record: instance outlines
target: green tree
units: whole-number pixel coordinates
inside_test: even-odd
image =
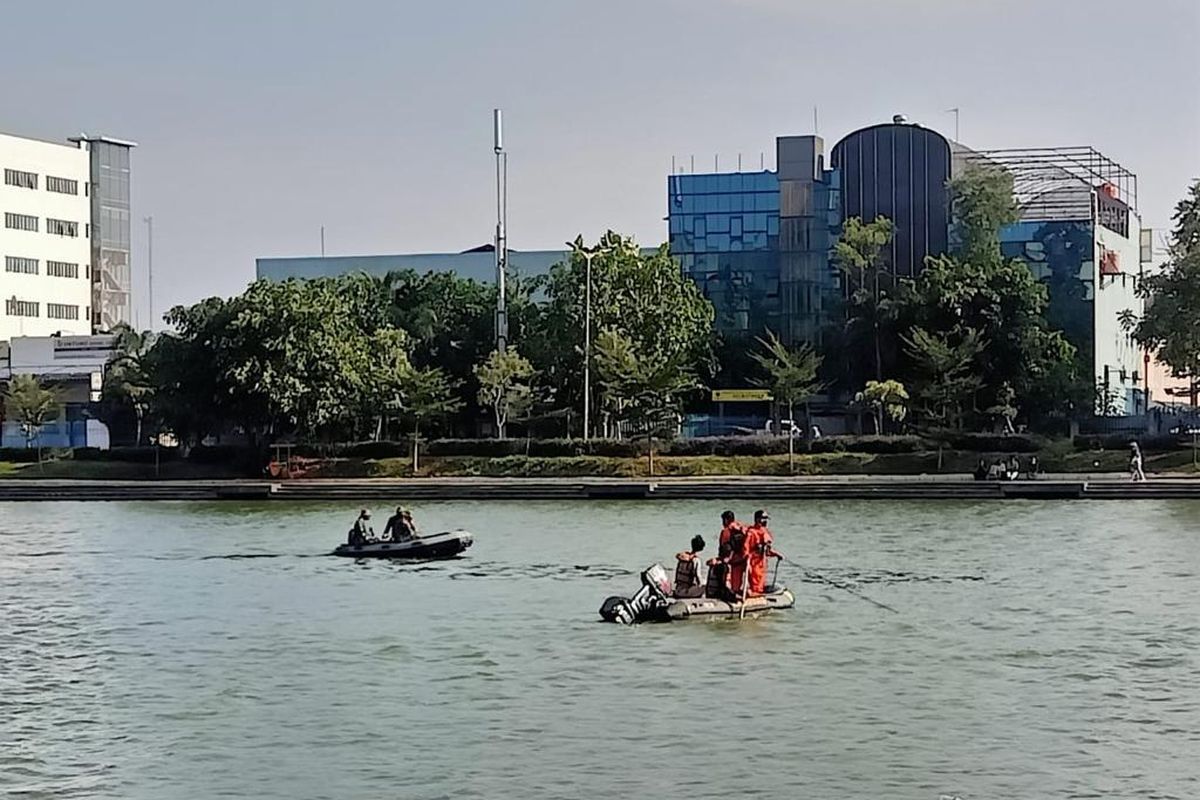
[[[59,394],[54,388],[42,386],[36,377],[22,374],[13,376],[10,381],[4,397],[4,407],[6,417],[15,421],[24,435],[27,449],[32,447],[34,440],[38,438],[43,426],[57,415],[59,404]],[[39,465],[41,447],[39,443]]]
[[[794,404],[805,402],[822,388],[817,376],[823,359],[807,343],[792,349],[783,344],[773,332],[768,330],[765,338],[757,338],[762,350],[753,354],[754,358],[768,376],[766,380],[760,381],[760,385],[769,389],[775,402],[786,406],[789,420],[794,420]],[[794,471],[794,432],[788,430],[789,471]],[[806,438],[811,427],[810,415],[806,412],[805,432]]]
[[[457,385],[440,368],[427,367],[411,370],[406,380],[402,400],[404,413],[413,425],[412,456],[412,469],[415,476],[419,467],[419,447],[421,425],[453,414],[461,408],[462,400],[456,395]]]
[[[999,228],[1015,218],[1011,175],[999,169],[976,166],[950,184],[954,203],[954,253],[927,260],[925,268],[904,294],[900,314],[903,329],[919,328],[946,341],[956,338],[956,331],[974,330],[982,347],[975,360],[976,375],[982,388],[995,397],[1007,383],[1031,417],[1068,409],[1077,392],[1067,390],[1065,385],[1079,380],[1075,349],[1060,331],[1050,329],[1044,316],[1049,300],[1046,288],[1022,262],[1004,257],[999,244]]]
[[[377,410],[368,410],[363,398],[371,396],[374,361],[379,358],[379,333],[389,329],[380,293],[373,280],[361,274],[334,279],[257,281],[239,296],[226,301],[212,299],[192,307],[173,309],[166,317],[176,330],[162,336],[151,352],[156,384],[163,390],[163,413],[181,427],[195,427],[185,417],[199,405],[211,404],[212,411],[200,410],[205,428],[239,427],[257,442],[294,435],[311,439],[357,434],[377,424]],[[161,345],[165,359],[154,355]]]
[[[694,373],[708,375],[711,367],[713,307],[670,255],[665,245],[645,254],[632,239],[610,231],[600,238],[591,266],[592,332],[613,331],[629,339],[637,359],[687,366]],[[554,266],[545,280],[545,303],[536,323],[535,339],[521,349],[550,385],[558,387],[559,401],[577,408],[583,396],[584,324],[587,271],[582,238],[576,238],[576,248],[568,260]]]
[[[497,290],[494,284],[461,277],[451,272],[431,272],[421,275],[409,270],[392,273],[382,279],[390,299],[389,323],[404,330],[411,340],[410,358],[415,367],[437,366],[461,384],[464,403],[457,418],[462,427],[472,426],[482,410],[475,367],[495,348],[495,314]],[[528,339],[541,310],[533,298],[541,283],[541,278],[530,279],[515,273],[507,276],[506,305],[509,322],[509,342],[525,349],[533,345]]]
[[[150,410],[155,387],[153,378],[148,369],[148,354],[154,342],[154,335],[149,331],[138,331],[124,323],[119,323],[112,331],[116,336],[116,352],[106,367],[102,389],[102,398],[127,405],[134,415],[136,427],[134,442],[138,445],[143,444],[143,432],[146,415]]]
[[[907,416],[910,397],[904,384],[896,380],[868,381],[857,399],[872,409],[876,435],[885,433],[885,416],[896,423],[902,422]]]
[[[970,166],[949,182],[953,210],[952,227],[955,254],[966,263],[981,263],[1000,260],[1000,230],[1005,226],[1016,222],[1019,218],[1011,173],[999,167],[984,164]]]
[[[897,288],[896,276],[887,261],[886,252],[894,233],[894,226],[890,220],[881,216],[866,224],[858,217],[847,219],[833,249],[833,262],[843,274],[846,297],[847,329],[851,336],[851,347],[855,348],[868,341],[874,357],[874,380],[883,381],[885,339],[893,338],[891,328],[895,320]]]
[[[534,373],[532,365],[513,348],[502,351],[494,350],[484,362],[476,366],[475,372],[479,385],[478,399],[481,404],[491,409],[494,415],[498,439],[506,439],[506,427],[510,416],[519,416],[531,407],[533,400],[531,383]]]
[[[964,410],[980,387],[981,381],[974,365],[985,344],[977,331],[967,328],[948,333],[934,333],[915,327],[903,339],[907,353],[917,366],[918,373],[921,377],[916,394],[922,400],[922,410],[928,421],[938,426],[961,429]]]
[[[404,391],[413,369],[408,354],[409,338],[403,329],[384,328],[375,332],[369,339],[370,359],[363,376],[364,383],[360,397],[366,403],[360,418],[375,420],[373,439],[377,441],[385,437],[389,420],[403,409]]]
[[[635,435],[644,435],[647,440],[648,474],[654,475],[654,440],[656,436],[675,431],[678,426],[680,404],[684,395],[699,387],[698,381],[679,355],[669,361],[639,355],[633,341],[626,335],[612,329],[602,331],[597,338],[595,360],[599,384],[616,419]]]
[[[1012,387],[1004,382],[998,392],[994,404],[988,407],[985,411],[994,422],[1002,424],[1005,432],[1010,434],[1015,432],[1014,421],[1018,413],[1016,405],[1016,395]]]
[[[230,389],[219,375],[217,347],[221,333],[230,316],[231,302],[220,298],[210,298],[189,307],[175,306],[163,317],[170,328],[155,337],[154,344],[141,360],[153,386],[152,401],[153,411],[164,427],[175,435],[185,450],[210,435],[221,433],[239,419],[239,410],[233,404]]]
[[[1174,225],[1168,251],[1168,260],[1161,272],[1144,278],[1138,291],[1147,302],[1141,318],[1126,314],[1126,326],[1141,345],[1154,352],[1157,359],[1169,367],[1175,377],[1190,380],[1191,404],[1195,407],[1200,386],[1200,179],[1192,183],[1186,196],[1177,205],[1173,217]]]

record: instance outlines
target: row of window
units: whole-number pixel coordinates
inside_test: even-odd
[[[683,193],[713,193],[770,191],[778,189],[778,174],[770,171],[759,172],[696,174],[678,174],[670,177],[668,183],[669,191]]]
[[[33,274],[39,274],[39,259],[17,256],[5,256],[5,271],[10,273]],[[78,263],[50,260],[46,260],[46,274],[51,277],[78,278],[79,274],[79,267]],[[85,265],[85,277],[88,270]]]
[[[5,300],[5,312],[8,316],[31,317],[40,317],[40,302],[20,300],[15,297]],[[46,314],[48,319],[71,320],[80,320],[80,307],[76,305],[55,303],[47,303]],[[90,312],[85,308],[85,315]]]
[[[10,229],[37,232],[39,228],[39,217],[17,213],[5,212],[5,227]],[[79,236],[79,222],[71,221],[50,218],[46,218],[46,233],[74,238]],[[90,235],[89,225],[85,224],[85,236]]]
[[[669,234],[692,233],[702,236],[708,233],[729,233],[738,237],[744,232],[764,232],[775,236],[779,231],[779,215],[764,213],[691,215],[685,214],[672,214],[669,218]]]
[[[36,173],[6,168],[4,172],[5,184],[21,188],[37,189],[39,177]],[[79,182],[76,180],[47,175],[45,187],[47,191],[64,194],[79,195]]]
[[[780,198],[778,192],[756,192],[752,193],[708,194],[683,194],[672,196],[671,201],[673,211],[686,213],[705,212],[731,212],[780,211]]]

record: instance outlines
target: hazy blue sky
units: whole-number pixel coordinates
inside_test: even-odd
[[[1200,2],[1196,0],[696,0],[433,0],[425,2],[263,0],[7,3],[0,63],[5,80],[0,130],[58,140],[85,130],[134,139],[134,218],[154,215],[157,307],[237,291],[252,277],[254,257],[315,254],[324,223],[330,254],[461,250],[490,240],[494,221],[490,109],[504,107],[510,160],[510,241],[516,249],[552,248],[579,232],[592,237],[609,226],[655,244],[665,238],[665,179],[673,155],[731,168],[739,152],[755,167],[762,151],[772,167],[775,135],[811,133],[814,104],[828,148],[845,133],[899,113],[953,135],[951,107],[960,106],[962,141],[980,148],[1091,144],[1138,173],[1144,223],[1162,227],[1190,177],[1200,174]],[[145,230],[135,228],[135,267],[144,282]]]

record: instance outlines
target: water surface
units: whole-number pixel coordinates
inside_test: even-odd
[[[771,507],[777,542],[785,553],[900,610],[890,614],[784,568],[779,578],[797,590],[797,609],[756,620],[617,628],[594,621],[603,597],[636,589],[638,569],[683,547],[697,530],[714,542],[720,503],[436,503],[415,509],[426,530],[465,526],[478,536],[466,559],[430,564],[357,563],[324,555],[344,534],[356,509],[326,504],[0,504],[0,793],[25,798],[508,798],[757,797],[971,798],[1200,798],[1200,504],[1185,502],[867,502],[779,503]]]

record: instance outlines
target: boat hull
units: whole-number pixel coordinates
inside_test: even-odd
[[[332,555],[359,559],[366,558],[399,559],[439,559],[455,557],[474,544],[472,535],[464,531],[456,531],[434,534],[401,542],[381,541],[358,545],[342,544],[333,551]]]
[[[742,604],[738,602],[729,602],[718,598],[701,597],[697,598],[671,598],[667,604],[654,609],[654,618],[661,621],[677,621],[702,618],[734,618],[742,616]],[[789,608],[795,605],[795,597],[788,589],[782,588],[767,594],[748,598],[745,602],[745,615],[755,615],[774,610]]]

